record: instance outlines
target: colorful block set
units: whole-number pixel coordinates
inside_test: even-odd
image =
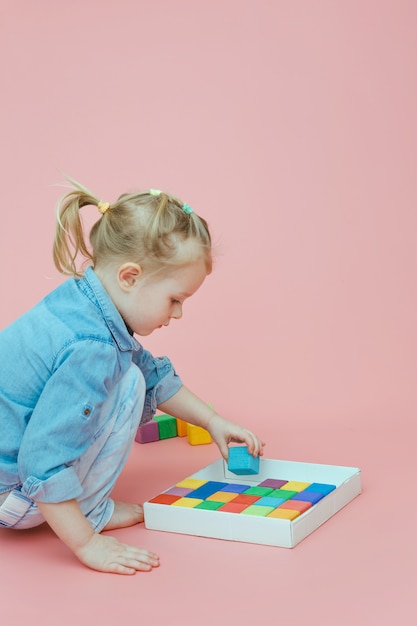
[[[254,516],[284,519],[292,521],[307,511],[336,489],[335,485],[268,478],[255,485],[244,483],[239,484],[208,480],[189,478],[178,483],[173,487],[151,499],[149,503],[162,504],[171,506],[192,508]]]
[[[223,459],[219,459],[185,479],[177,482],[143,504],[146,529],[288,548],[294,547],[328,520],[361,493],[361,471],[357,468],[268,459],[261,457],[258,474],[236,475]]]
[[[167,414],[157,415],[151,420],[145,424],[139,426],[135,439],[139,443],[147,443],[175,437],[183,437],[187,436],[188,442],[192,445],[198,445],[211,443],[212,439],[208,431],[200,427],[196,426],[175,418]]]

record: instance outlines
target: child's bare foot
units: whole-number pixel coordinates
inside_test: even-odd
[[[107,525],[103,529],[104,531],[127,527],[140,523],[144,521],[143,507],[141,505],[137,504],[114,501],[115,508],[114,509],[113,514]]]

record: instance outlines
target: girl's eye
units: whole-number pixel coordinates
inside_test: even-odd
[[[172,304],[181,304],[181,303],[180,301],[176,299],[172,299]]]

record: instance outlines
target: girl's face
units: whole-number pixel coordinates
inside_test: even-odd
[[[150,334],[155,330],[169,324],[171,319],[180,319],[182,315],[182,308],[184,301],[195,293],[203,282],[207,275],[206,261],[202,258],[182,267],[173,268],[162,274],[149,277],[145,273],[137,278],[124,302],[123,310],[120,311],[127,325],[139,336],[145,336]]]

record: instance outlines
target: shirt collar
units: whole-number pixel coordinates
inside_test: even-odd
[[[118,346],[121,351],[136,350],[140,349],[140,344],[133,336],[133,332],[127,326],[101,282],[91,266],[86,269],[83,277],[79,281],[79,287],[83,292],[101,311],[104,320],[108,326],[109,330]]]

